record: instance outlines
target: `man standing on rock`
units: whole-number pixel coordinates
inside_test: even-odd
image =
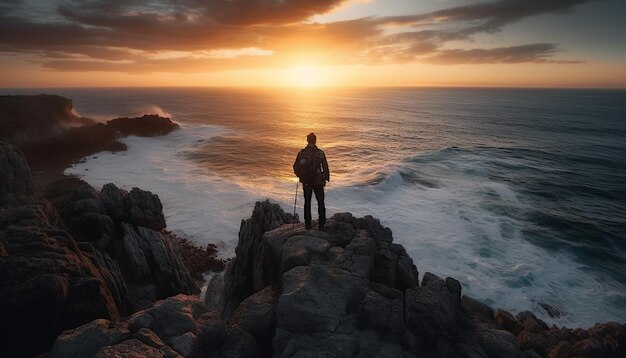
[[[307,135],[308,145],[299,152],[293,166],[294,172],[298,177],[303,186],[305,202],[304,209],[305,226],[307,230],[311,229],[311,203],[312,193],[314,192],[318,203],[319,229],[323,231],[326,218],[325,214],[324,193],[324,188],[326,181],[330,181],[330,177],[328,165],[324,152],[316,147],[316,136],[313,132]]]

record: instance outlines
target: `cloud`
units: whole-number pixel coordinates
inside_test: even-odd
[[[581,61],[556,61],[549,59],[557,50],[555,44],[541,43],[526,45],[485,49],[452,49],[442,50],[431,56],[424,59],[427,62],[438,64],[488,64],[497,63],[502,64],[525,63],[578,63]]]
[[[449,49],[448,43],[462,41],[475,47],[472,36],[481,33],[494,33],[502,30],[506,25],[531,16],[550,13],[565,13],[573,10],[576,5],[595,0],[503,0],[449,8],[428,13],[385,17],[372,17],[326,23],[306,22],[314,15],[326,13],[345,3],[344,0],[97,0],[76,0],[36,1],[0,0],[0,53],[21,54],[49,69],[60,71],[184,72],[197,71],[203,72],[242,68],[290,66],[307,59],[319,64],[374,64],[420,62],[442,64],[471,63],[534,63],[557,62],[568,63],[577,61],[558,61],[554,59],[559,52],[555,44],[536,43],[494,48]],[[235,54],[227,59],[206,58],[201,55],[211,51],[224,51]],[[241,49],[257,48],[259,56]],[[182,55],[170,59],[166,54],[175,52]],[[56,11],[46,11],[51,5]]]

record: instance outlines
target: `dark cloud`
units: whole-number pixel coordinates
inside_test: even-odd
[[[525,63],[545,63],[549,62],[570,63],[577,63],[580,61],[554,61],[549,58],[557,51],[555,44],[541,43],[526,45],[485,49],[471,49],[467,50],[461,49],[452,49],[442,50],[431,56],[424,59],[427,62],[438,64],[490,64],[497,63],[502,64]]]
[[[506,25],[534,15],[569,12],[577,5],[594,0],[503,0],[449,8],[425,14],[387,17],[372,17],[323,24],[303,22],[313,15],[327,13],[345,0],[64,0],[42,2],[42,8],[32,9],[30,16],[24,2],[16,0],[0,0],[0,53],[22,53],[37,59],[47,68],[58,70],[121,71],[127,72],[213,70],[288,65],[289,59],[299,56],[321,56],[324,64],[428,62],[442,64],[467,63],[491,63],[552,62],[558,52],[555,45],[542,43],[486,49],[447,49],[447,42],[471,39],[474,34],[499,32]],[[256,48],[272,51],[271,60],[259,61],[252,58],[222,59],[206,58],[207,50]],[[162,51],[204,52],[203,56],[190,55],[185,58],[155,59]],[[57,10],[45,16],[40,15],[51,6]]]

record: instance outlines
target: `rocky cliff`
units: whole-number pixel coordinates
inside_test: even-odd
[[[522,312],[515,316],[504,310],[496,310],[463,294],[460,283],[452,278],[442,278],[427,272],[418,283],[418,270],[401,245],[394,244],[390,230],[371,217],[357,218],[348,213],[337,214],[327,221],[327,231],[307,231],[274,203],[258,202],[250,219],[242,221],[236,259],[230,262],[223,278],[212,281],[204,303],[195,296],[180,295],[166,299],[121,321],[97,320],[73,330],[65,331],[53,344],[49,357],[117,357],[121,356],[184,357],[516,357],[624,357],[626,343],[626,325],[615,323],[599,324],[587,330],[549,327],[530,312]]]
[[[48,198],[33,194],[29,169],[20,151],[9,145],[1,145],[0,150],[0,173],[3,179],[0,185],[0,335],[0,356],[14,357],[34,355],[48,350],[59,333],[97,319],[117,320],[158,300],[181,293],[196,295],[199,291],[188,269],[186,255],[178,240],[165,230],[166,225],[159,198],[152,193],[134,188],[128,193],[109,183],[99,192],[78,180],[70,180],[71,185],[57,185]]]

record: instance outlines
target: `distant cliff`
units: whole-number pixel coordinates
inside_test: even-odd
[[[79,117],[72,112],[73,104],[69,98],[53,95],[38,95],[36,96],[0,96],[0,140],[18,146],[24,153],[30,166],[36,170],[59,171],[86,156],[102,151],[118,151],[126,149],[125,145],[116,140],[122,137],[132,135],[148,137],[168,134],[180,127],[168,118],[164,118],[157,115],[146,115],[136,118],[116,118],[103,123],[98,123],[90,119]]]
[[[21,95],[15,96],[0,96],[0,138],[13,143],[20,143],[28,141],[35,137],[39,138],[58,134],[66,128],[96,123],[92,120],[77,116],[73,111],[73,104],[72,100],[61,96],[40,94],[42,95],[30,96]]]

